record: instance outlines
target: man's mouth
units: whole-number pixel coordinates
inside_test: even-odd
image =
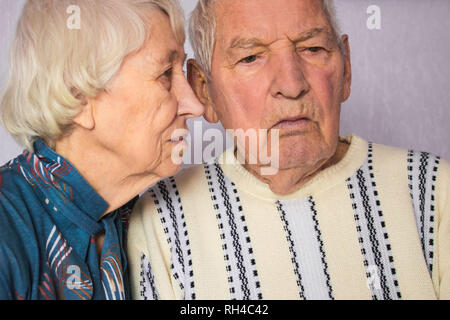
[[[305,128],[311,123],[311,119],[310,118],[301,116],[302,117],[297,117],[287,118],[280,121],[272,128],[274,129],[301,129]]]

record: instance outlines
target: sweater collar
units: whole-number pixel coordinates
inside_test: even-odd
[[[285,200],[303,198],[323,192],[344,181],[351,176],[362,166],[367,156],[368,144],[365,140],[355,135],[352,135],[341,139],[347,141],[350,145],[346,154],[340,162],[320,172],[299,189],[290,194],[285,195],[281,195],[273,193],[267,184],[261,181],[248,171],[239,163],[234,154],[234,148],[229,149],[222,154],[218,160],[224,173],[242,190],[259,198],[267,200]]]

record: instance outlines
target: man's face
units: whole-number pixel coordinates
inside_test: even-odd
[[[275,1],[259,0],[220,0],[215,6],[217,21],[215,49],[213,55],[209,91],[215,111],[226,129],[269,129],[279,129],[280,138],[279,163],[281,171],[302,166],[314,166],[331,158],[336,150],[339,134],[340,104],[349,97],[351,79],[349,58],[344,58],[333,35],[329,21],[323,12],[321,0],[279,0]]]

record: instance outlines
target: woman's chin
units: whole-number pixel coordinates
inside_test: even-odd
[[[173,176],[182,168],[183,164],[184,163],[174,163],[171,158],[168,158],[160,167],[160,169],[158,173],[158,177],[165,178]]]
[[[177,142],[168,142],[163,150],[163,154],[161,155],[159,164],[152,170],[154,174],[162,179],[173,176],[182,168],[183,164],[183,155],[187,148],[187,144],[185,140]]]

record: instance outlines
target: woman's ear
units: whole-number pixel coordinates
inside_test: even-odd
[[[208,88],[208,80],[205,73],[202,69],[193,58],[187,61],[187,79],[199,101],[204,106],[205,110],[204,117],[208,122],[215,123],[219,121],[218,116],[214,109],[212,104],[211,99]]]
[[[93,103],[95,102],[90,100],[92,99],[82,99],[82,103],[81,110],[78,114],[78,115],[73,118],[73,122],[78,126],[82,128],[87,130],[91,130],[95,128],[95,122],[93,110]]]

